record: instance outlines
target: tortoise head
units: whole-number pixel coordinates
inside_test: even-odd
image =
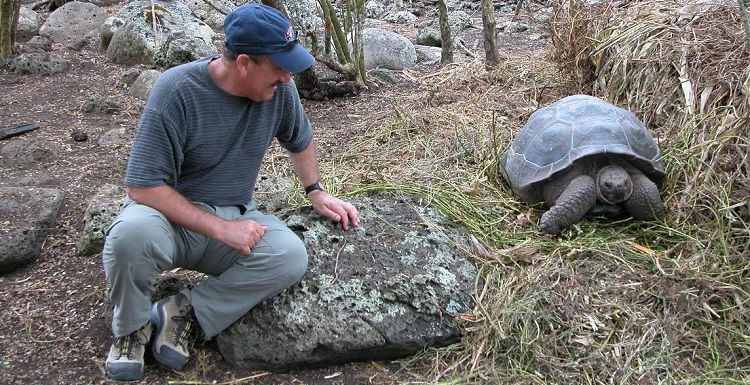
[[[596,182],[598,199],[603,202],[609,204],[618,204],[628,199],[632,193],[633,189],[633,185],[629,173],[622,167],[615,165],[608,165],[600,169],[597,174]]]

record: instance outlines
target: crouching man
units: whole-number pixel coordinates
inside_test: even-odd
[[[134,140],[124,181],[127,194],[121,211],[106,232],[103,263],[114,308],[112,327],[115,339],[106,359],[106,376],[116,380],[137,380],[143,377],[145,350],[150,348],[158,363],[180,371],[189,360],[188,341],[192,327],[199,327],[205,340],[213,338],[261,301],[283,291],[301,278],[307,267],[307,253],[300,239],[276,217],[259,212],[252,195],[264,155],[274,138],[288,151],[293,166],[316,212],[341,224],[344,230],[358,225],[359,215],[354,206],[327,193],[321,186],[312,130],[290,75],[308,69],[315,60],[297,40],[298,35],[284,15],[272,7],[251,3],[240,6],[225,18],[225,48],[223,54],[171,68],[159,77],[150,94]],[[206,282],[152,304],[149,299],[159,272],[179,267],[207,274]]]

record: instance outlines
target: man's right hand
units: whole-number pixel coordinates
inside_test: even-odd
[[[257,222],[250,220],[233,220],[229,221],[225,221],[225,227],[219,239],[221,241],[240,252],[244,255],[248,255],[259,241],[266,231],[268,227],[259,225]]]

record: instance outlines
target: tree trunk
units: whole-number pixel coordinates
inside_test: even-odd
[[[20,0],[0,0],[0,59],[8,59],[12,54],[16,36],[16,32],[20,9],[21,4]]]
[[[484,38],[484,44],[486,59],[486,65],[487,69],[496,68],[500,61],[499,52],[497,46],[496,34],[495,32],[496,22],[494,14],[494,9],[492,0],[481,0]]]
[[[351,0],[353,5],[352,16],[352,56],[354,63],[357,84],[361,87],[366,87],[366,70],[364,62],[363,37],[362,37],[366,17],[365,2],[364,0]]]
[[[447,7],[444,0],[438,0],[438,9],[440,30],[442,43],[441,56],[441,63],[444,64],[452,63],[454,61],[453,54],[453,40],[451,34],[450,26],[448,22]]]

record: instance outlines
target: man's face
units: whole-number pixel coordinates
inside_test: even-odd
[[[291,79],[291,74],[280,67],[267,57],[264,57],[257,63],[245,55],[239,55],[247,58],[240,63],[245,64],[245,70],[242,77],[242,88],[244,96],[256,102],[265,101],[272,99],[276,90],[280,84],[289,82]]]

